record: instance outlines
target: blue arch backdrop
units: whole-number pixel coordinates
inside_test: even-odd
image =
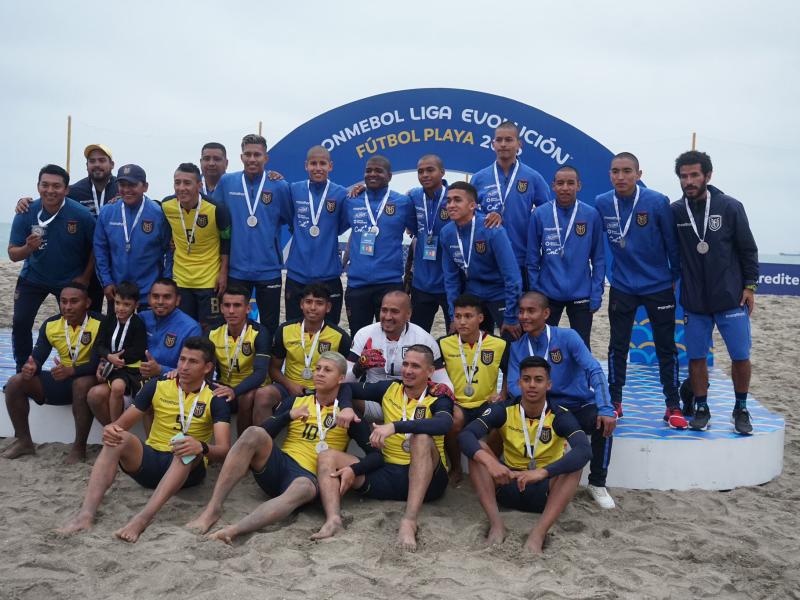
[[[521,161],[536,169],[550,182],[559,166],[570,164],[579,170],[582,182],[581,200],[593,205],[596,196],[610,188],[608,172],[613,153],[598,141],[571,125],[534,107],[505,97],[469,90],[445,88],[424,88],[389,92],[361,99],[330,110],[302,124],[276,143],[270,150],[270,168],[280,172],[291,182],[306,179],[304,161],[307,150],[314,145],[323,145],[330,151],[334,166],[331,178],[346,186],[363,179],[364,165],[370,156],[377,154],[385,156],[391,161],[394,172],[415,171],[419,157],[428,153],[440,155],[447,169],[471,174],[491,163],[495,157],[491,144],[495,127],[503,121],[513,121],[519,126],[522,143]],[[656,364],[651,331],[641,310],[637,315],[631,347],[631,362]],[[682,328],[679,324],[676,331],[681,361],[686,362]]]

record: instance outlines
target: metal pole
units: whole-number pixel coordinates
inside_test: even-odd
[[[696,132],[693,132],[692,135],[692,143],[691,148],[693,151],[696,150]]]
[[[261,136],[262,134],[262,121],[259,121],[258,124],[258,135]]]
[[[66,170],[69,174],[70,169],[71,153],[71,144],[72,122],[71,115],[68,115],[67,126],[67,137],[66,160]]]

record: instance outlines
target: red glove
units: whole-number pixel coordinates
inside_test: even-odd
[[[365,370],[376,367],[384,367],[386,362],[381,350],[376,348],[372,348],[372,339],[369,338],[360,356],[359,361],[360,366]]]
[[[443,383],[435,383],[429,379],[428,384],[430,394],[434,396],[446,396],[455,402],[455,396],[453,392],[450,387]]]

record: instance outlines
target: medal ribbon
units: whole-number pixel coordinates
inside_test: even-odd
[[[197,205],[195,211],[193,226],[190,234],[187,238],[187,252],[191,252],[192,241],[194,238],[201,207],[202,201],[202,197],[199,197]],[[186,235],[186,227],[183,213],[183,209],[179,203],[178,207],[180,219],[182,227],[182,231],[184,231],[184,235]]]
[[[249,214],[251,216],[255,216],[256,211],[259,199],[261,196],[266,180],[266,171],[263,171],[259,186],[252,205],[248,191],[248,187],[244,173],[242,173],[241,181]]]
[[[473,359],[471,368],[468,368],[466,359],[460,334],[458,336],[458,342],[460,355],[462,366],[466,380],[466,385],[471,385],[475,373],[477,369],[478,358],[480,354],[484,337],[481,331],[479,338]]]
[[[318,428],[318,435],[320,442],[324,442],[328,431],[334,427],[339,403],[338,398],[335,399],[333,406],[333,415],[334,425],[330,428],[324,428],[323,424],[321,407],[315,396],[315,404]]]
[[[237,341],[232,359],[229,355],[228,330],[228,325],[226,324],[224,333],[226,361],[228,366],[228,380],[232,380],[232,368],[235,363],[241,348],[244,339],[248,333],[250,328],[249,324],[244,327]]]
[[[423,189],[423,204],[425,219],[425,228],[428,239],[432,236],[435,225],[435,214],[441,204],[446,192],[446,187],[443,185],[438,200],[434,206],[434,214],[429,216],[427,199],[427,195]],[[430,224],[432,220],[433,224]]]
[[[141,203],[129,232],[127,225],[126,211],[125,209],[126,205],[124,202],[120,202],[122,222],[126,245],[126,249],[130,248],[132,234],[135,229],[142,214],[144,206],[147,200],[146,196],[143,196]]]
[[[550,328],[549,324],[545,326],[547,340],[547,344],[543,358],[549,362],[550,361],[549,354],[549,348],[551,336]],[[536,355],[531,344],[531,338],[529,334],[527,342],[530,356],[536,356]]]
[[[119,331],[120,325],[118,319],[117,321],[115,329],[112,335],[111,342],[111,349],[113,354],[121,350],[125,340],[132,317],[131,315],[126,321],[120,338],[115,345],[114,341]]]
[[[100,196],[98,201],[97,193],[94,184],[90,181],[90,186],[92,194],[94,204],[96,211],[96,215],[99,216],[100,210],[105,204],[105,197],[107,186],[103,189]]]
[[[564,236],[563,244],[561,238],[561,232],[557,212],[556,201],[554,200],[552,209],[555,226],[560,248],[562,253],[572,230],[577,213],[578,205],[577,198]]]
[[[504,215],[505,203],[508,195],[516,177],[519,167],[519,161],[515,161],[515,165],[507,186],[505,193],[503,193],[499,179],[499,175],[496,160],[493,165],[495,182],[501,203],[501,208],[500,213]]]
[[[369,202],[368,195],[368,190],[364,190],[364,197],[365,205],[369,219],[373,227],[377,227],[377,224],[384,211],[385,206],[388,200],[390,193],[390,191],[387,187],[387,191],[379,205],[378,209],[377,218],[373,215],[371,207]]]
[[[458,228],[456,229],[458,246],[461,253],[464,264],[462,268],[464,269],[465,273],[467,273],[471,259],[474,238],[475,228],[475,215],[473,215],[471,223],[471,228],[468,254],[465,254],[462,243]]]
[[[305,327],[304,329],[305,319],[302,320],[300,330],[300,341],[302,352],[303,352],[305,368],[310,369],[311,364],[314,351],[317,345],[322,329],[326,325],[322,324],[316,334],[311,344],[309,353],[306,355],[305,344]]]
[[[706,199],[703,229],[703,236],[700,237],[696,223],[691,210],[690,209],[688,200],[684,195],[684,202],[686,210],[688,216],[693,230],[695,234],[701,242],[705,242],[705,238],[707,233],[710,211],[710,194],[707,192]]]
[[[37,220],[40,227],[46,228],[58,215],[64,206],[65,205],[66,197],[62,202],[58,209],[50,218],[45,221],[41,219],[43,213],[43,209],[40,209],[37,215]]]
[[[67,345],[68,354],[72,362],[72,368],[76,365],[80,350],[81,340],[87,326],[89,316],[87,312],[84,319],[75,342],[74,351],[70,339],[68,322],[64,318],[64,325],[65,341]]]
[[[640,193],[640,188],[637,184],[636,191],[631,210],[624,228],[620,230],[620,235],[617,241],[618,241],[624,238],[628,231],[630,226],[632,217],[639,199]],[[613,197],[615,213],[619,227],[621,227],[621,221],[617,197],[615,193]]]
[[[330,180],[326,180],[326,184],[321,196],[319,205],[316,211],[314,210],[313,197],[310,185],[310,180],[307,181],[310,215],[311,221],[313,226],[318,226],[319,221],[323,205],[327,196],[330,184]]]
[[[179,414],[182,433],[186,435],[190,427],[194,412],[200,396],[206,385],[205,379],[202,383],[200,389],[197,393],[190,409],[188,417],[184,417],[184,393],[179,381],[177,379],[176,381],[178,389],[179,409]]]
[[[530,460],[529,465],[535,467],[535,454],[545,419],[545,416],[547,408],[547,403],[545,400],[540,416],[537,430],[532,447],[531,446],[530,438],[524,409],[520,400],[519,408],[524,439],[526,453]]]

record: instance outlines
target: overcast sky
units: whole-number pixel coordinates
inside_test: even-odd
[[[674,198],[681,193],[671,167],[675,157],[690,146],[692,130],[697,132],[699,149],[709,152],[715,164],[714,184],[744,202],[761,252],[800,251],[800,211],[794,185],[800,165],[800,12],[799,2],[674,1],[432,2],[220,2],[3,2],[3,34],[0,38],[0,124],[5,143],[0,169],[0,221],[11,221],[14,202],[20,195],[34,195],[37,171],[45,162],[65,163],[67,114],[73,115],[73,178],[85,177],[81,150],[87,143],[104,142],[112,148],[117,166],[133,161],[145,167],[155,198],[170,192],[173,166],[186,160],[197,161],[202,142],[217,138],[235,152],[238,141],[261,121],[270,145],[310,118],[342,104],[381,92],[418,87],[466,88],[506,96],[538,108],[572,124],[616,152],[627,149],[639,155],[648,185]],[[395,183],[404,191],[411,176]],[[230,170],[241,166],[233,156]]]

